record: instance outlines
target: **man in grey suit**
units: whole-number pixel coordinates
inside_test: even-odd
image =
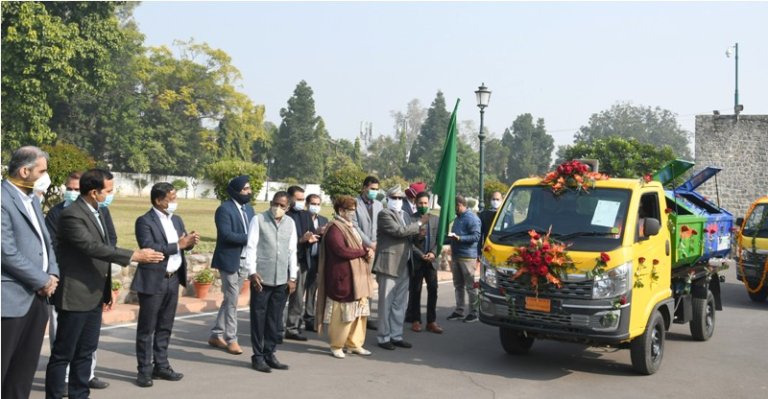
[[[380,347],[392,351],[395,347],[410,348],[411,344],[403,340],[403,327],[408,297],[412,237],[417,235],[422,224],[428,221],[428,215],[424,215],[420,220],[411,220],[411,216],[402,211],[404,194],[402,188],[398,185],[387,191],[387,209],[381,211],[378,216],[377,231],[378,243],[375,256],[373,270],[376,274],[378,285],[378,327],[377,340]]]
[[[46,183],[48,155],[37,147],[27,146],[14,151],[8,166],[8,179],[2,182],[2,256],[0,266],[2,277],[1,293],[2,299],[2,398],[28,398],[40,353],[48,315],[46,303],[57,287],[59,271],[51,240],[45,225],[39,198],[33,194],[33,188],[47,190],[40,183]]]
[[[413,268],[410,282],[408,308],[405,321],[412,323],[412,331],[417,332],[422,331],[421,322],[421,303],[422,281],[426,281],[427,289],[427,299],[426,330],[440,335],[444,330],[436,323],[436,308],[438,289],[438,279],[437,275],[438,263],[436,258],[437,246],[442,244],[443,239],[438,237],[439,217],[435,215],[430,215],[429,196],[428,192],[419,192],[415,198],[415,207],[416,211],[413,216],[429,215],[429,219],[427,223],[422,227],[419,234],[413,243]]]
[[[376,176],[367,176],[363,182],[361,195],[356,198],[356,211],[353,223],[361,237],[365,248],[369,248],[375,251],[377,247],[377,230],[378,216],[383,208],[382,204],[376,199],[378,195],[380,182]],[[367,328],[376,330],[375,321],[369,317],[367,320]],[[373,300],[369,306],[373,307]]]

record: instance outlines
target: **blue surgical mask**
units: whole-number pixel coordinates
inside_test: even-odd
[[[321,209],[321,205],[316,205],[310,204],[309,206],[309,210],[312,214],[316,215],[319,214],[319,213]]]
[[[374,200],[377,198],[378,194],[378,190],[369,189],[367,196],[369,200]]]
[[[64,202],[64,207],[67,207],[73,203],[80,196],[79,192],[75,191],[69,191],[69,190],[64,192],[63,196]]]
[[[114,194],[108,194],[103,202],[98,202],[99,209],[100,208],[107,208],[112,202],[114,198]]]

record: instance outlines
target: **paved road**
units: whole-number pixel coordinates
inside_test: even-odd
[[[239,312],[240,341],[247,353],[236,357],[208,347],[205,341],[214,316],[209,314],[187,317],[176,321],[170,352],[173,368],[186,374],[181,382],[157,381],[152,389],[135,386],[134,325],[104,329],[100,342],[98,375],[112,384],[106,391],[92,391],[93,398],[158,398],[182,394],[184,398],[304,398],[335,398],[345,395],[350,398],[522,398],[595,398],[606,397],[629,398],[768,398],[768,303],[752,304],[731,269],[723,291],[725,310],[718,313],[715,336],[708,342],[692,342],[687,325],[674,325],[668,334],[665,358],[661,370],[653,376],[639,376],[631,370],[629,350],[617,351],[549,341],[537,341],[528,355],[520,357],[507,356],[499,346],[497,329],[479,323],[467,324],[443,320],[452,311],[453,292],[451,283],[440,284],[438,316],[446,331],[443,335],[406,332],[406,339],[414,343],[414,348],[385,351],[376,347],[374,333],[369,331],[366,346],[375,353],[370,359],[350,356],[342,360],[331,358],[325,340],[310,332],[310,341],[303,343],[287,342],[279,347],[278,358],[291,366],[290,370],[263,374],[249,368],[247,311]],[[48,350],[46,342],[31,398],[43,398],[44,370]]]

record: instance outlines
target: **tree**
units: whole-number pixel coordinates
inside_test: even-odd
[[[323,179],[321,185],[322,190],[333,199],[341,195],[349,195],[354,197],[359,194],[361,183],[366,178],[366,173],[358,166],[351,162],[347,162],[344,165],[338,166],[330,171]]]
[[[405,134],[406,149],[410,149],[415,141],[424,122],[428,112],[421,106],[419,99],[412,99],[407,105],[406,113],[399,111],[391,111],[390,113],[394,120],[394,130],[398,135],[403,131]]]
[[[463,139],[458,138],[457,158],[456,193],[470,197],[478,197],[480,188],[479,181],[479,154],[473,150],[470,144],[466,143]],[[434,180],[433,176],[428,180],[424,180],[430,182]],[[431,172],[434,177],[435,172]]]
[[[502,196],[506,195],[510,186],[498,180],[493,179],[489,179],[484,182],[484,197],[485,205],[486,209],[490,207],[490,200],[494,192],[498,191],[501,192]]]
[[[312,89],[303,79],[296,87],[292,96],[288,101],[288,107],[280,110],[282,121],[274,140],[274,154],[279,154],[275,158],[275,178],[293,177],[303,181],[321,181],[324,175],[324,165],[328,144],[330,138],[321,117],[316,116]]]
[[[63,194],[61,188],[66,182],[70,173],[75,172],[83,172],[94,167],[95,161],[86,153],[81,149],[71,144],[61,143],[54,145],[44,145],[40,148],[49,154],[48,167],[48,173],[51,180],[51,184],[44,196],[43,205],[48,208],[61,201]]]
[[[485,142],[484,148],[485,174],[488,179],[502,181],[508,181],[506,172],[508,164],[510,149],[502,144],[502,140],[495,138],[491,138]]]
[[[509,182],[528,176],[542,174],[547,171],[552,161],[551,154],[554,148],[554,139],[546,131],[543,118],[539,118],[534,126],[532,115],[528,113],[517,116],[510,129],[506,129],[501,143],[508,149],[509,154],[506,173]]]
[[[658,170],[670,161],[675,159],[676,155],[669,145],[657,145],[642,143],[634,138],[625,139],[621,137],[613,136],[594,140],[592,143],[578,142],[572,146],[563,146],[558,153],[563,155],[563,158],[557,159],[557,163],[573,159],[599,159],[599,171],[613,177],[638,178]]]
[[[266,178],[266,170],[265,166],[245,161],[228,159],[230,160],[223,160],[207,165],[205,169],[206,176],[214,182],[214,192],[217,198],[223,202],[230,198],[226,190],[230,180],[241,175],[248,175],[250,184],[255,197],[260,190]]]
[[[688,148],[690,133],[684,130],[679,124],[674,113],[668,110],[657,107],[634,106],[630,103],[617,103],[609,109],[592,115],[587,126],[582,126],[575,135],[575,142],[591,143],[598,139],[615,136],[637,139],[641,143],[652,144],[661,146],[666,145],[670,146],[679,157],[690,158],[690,149]]]
[[[444,96],[442,92],[438,91],[436,96],[427,112],[427,116],[413,145],[409,154],[409,163],[402,168],[404,177],[409,180],[433,181],[436,171],[438,168],[442,153],[450,120],[450,114],[447,110]]]

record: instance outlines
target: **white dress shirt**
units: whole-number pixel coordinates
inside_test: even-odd
[[[177,245],[177,251],[175,254],[169,255],[166,270],[167,273],[172,273],[178,270],[181,266],[182,260],[181,253],[181,249],[178,244],[179,238],[179,234],[173,224],[171,215],[166,214],[156,208],[152,207],[160,221],[164,231],[168,245]]]
[[[16,189],[21,200],[29,216],[41,242],[43,259],[42,270],[47,272],[48,268],[48,260],[47,247],[38,218],[33,205],[34,198],[34,194],[26,194],[14,184],[10,184]]]

